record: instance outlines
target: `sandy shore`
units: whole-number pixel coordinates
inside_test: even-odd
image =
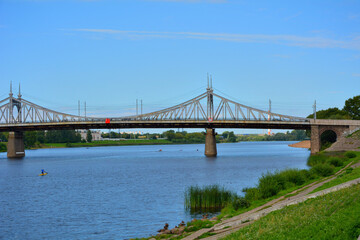
[[[292,147],[301,148],[309,148],[311,147],[311,143],[310,140],[306,140],[296,143],[288,145],[288,146]]]

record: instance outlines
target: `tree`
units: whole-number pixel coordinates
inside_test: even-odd
[[[168,130],[170,131],[166,131],[164,134],[166,138],[170,141],[171,141],[175,138],[175,134],[174,130]]]
[[[50,143],[67,143],[67,142],[71,143],[80,142],[81,140],[81,135],[77,132],[74,130],[50,130],[52,131],[47,131],[45,135],[45,142]],[[39,141],[41,142],[42,135],[39,136]]]
[[[92,142],[92,134],[90,130],[89,131],[88,129],[86,138],[87,142],[90,142],[88,143]]]
[[[26,133],[25,131],[24,138],[24,145],[27,149],[28,148],[34,147],[37,140],[37,139],[36,135],[37,137],[36,131],[27,131]]]
[[[343,110],[345,112],[354,119],[360,120],[360,95],[358,95],[345,101],[345,104]]]
[[[351,119],[351,117],[348,112],[339,109],[335,107],[333,108],[329,108],[325,110],[321,110],[316,112],[317,119]],[[309,118],[314,118],[314,115],[312,114],[307,117]]]
[[[0,142],[7,142],[8,134],[9,133],[6,133],[0,132]]]

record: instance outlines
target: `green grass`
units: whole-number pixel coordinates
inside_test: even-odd
[[[349,170],[353,168],[351,168],[338,176],[337,178],[333,180],[328,182],[321,186],[315,189],[312,193],[320,191],[337,185],[345,182],[350,181],[355,179],[360,178],[360,167],[359,167],[352,170]]]
[[[204,228],[210,228],[214,226],[216,222],[213,222],[209,220],[196,220],[187,223],[187,227],[185,228],[185,232],[194,232]]]
[[[236,232],[224,238],[225,240],[240,239],[272,239],[276,240],[287,239],[337,239],[341,240],[352,239],[356,239],[360,234],[360,185],[356,185],[349,188],[340,190],[314,199],[310,199],[305,202],[295,205],[289,206],[277,211],[271,213],[248,226],[243,228]]]
[[[212,236],[217,235],[214,233],[208,232],[203,234],[197,238],[195,239],[201,239]]]
[[[218,185],[211,185],[202,187],[196,186],[191,186],[187,188],[184,194],[185,196],[185,208],[194,212],[197,211],[218,211],[229,203],[233,201],[237,196],[236,194]]]
[[[222,209],[218,219],[229,218],[240,214],[261,206],[274,199],[284,196],[287,198],[298,194],[299,193],[292,194],[290,193],[314,182],[325,179],[329,175],[338,171],[351,162],[359,161],[360,157],[360,153],[356,153],[358,157],[350,159],[344,156],[348,153],[322,153],[320,154],[309,156],[308,165],[314,165],[308,170],[289,169],[272,173],[266,173],[259,179],[259,183],[256,187],[248,189],[243,189],[246,193],[245,197],[250,203],[250,207],[246,208],[234,209],[233,206],[229,205]]]
[[[229,218],[233,217],[261,206],[269,202],[282,196],[284,196],[288,197],[292,195],[296,195],[298,193],[294,194],[289,195],[291,194],[290,193],[307,185],[320,179],[318,178],[310,181],[305,184],[299,186],[295,186],[281,191],[276,195],[268,198],[266,199],[262,199],[254,200],[250,202],[250,207],[246,208],[241,208],[237,210],[235,210],[231,204],[222,209],[220,214],[217,216],[219,220],[223,219],[224,217]]]

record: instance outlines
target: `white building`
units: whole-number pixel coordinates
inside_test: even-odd
[[[98,141],[102,140],[101,133],[101,131],[100,130],[94,131],[91,130],[92,137],[92,141]],[[81,136],[81,140],[85,140],[86,142],[87,132],[89,130],[78,130],[78,132],[79,132]]]

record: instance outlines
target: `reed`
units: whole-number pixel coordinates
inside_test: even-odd
[[[184,194],[185,196],[185,209],[193,211],[214,211],[219,210],[226,206],[227,204],[232,202],[238,196],[236,194],[218,185],[211,185],[202,187],[196,186],[191,186],[187,188]]]

